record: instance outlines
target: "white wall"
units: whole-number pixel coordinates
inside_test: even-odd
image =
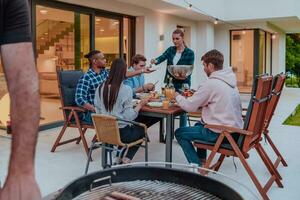
[[[284,34],[278,34],[274,40],[273,38],[273,42],[272,63],[272,73],[275,74],[282,72],[285,72],[286,66],[285,59],[286,39],[286,35]]]

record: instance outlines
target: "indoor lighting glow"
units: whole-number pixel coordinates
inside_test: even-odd
[[[276,39],[276,34],[272,34],[271,38],[274,39]]]
[[[245,29],[244,31],[243,29],[242,34],[245,35],[246,33]]]
[[[100,18],[96,18],[96,22],[100,22],[102,20]]]
[[[39,11],[41,12],[39,13],[43,14],[47,14],[48,12],[49,11],[44,9]]]
[[[104,29],[100,29],[100,32],[104,32],[105,30]]]

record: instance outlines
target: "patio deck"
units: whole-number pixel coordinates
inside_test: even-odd
[[[284,189],[280,189],[274,184],[268,193],[271,200],[288,199],[300,199],[299,185],[297,184],[300,179],[300,161],[299,157],[300,137],[300,127],[286,126],[281,124],[293,110],[300,101],[300,89],[285,88],[270,126],[271,137],[287,161],[289,166],[286,168],[280,165],[279,170],[283,178]],[[83,175],[86,162],[86,155],[81,145],[70,144],[59,147],[55,153],[50,153],[50,150],[61,127],[40,132],[36,154],[36,176],[41,189],[42,195],[44,196],[61,188],[79,176]],[[232,177],[248,186],[252,191],[257,192],[255,187],[244,169],[238,159],[234,159],[237,166],[237,172],[234,167],[232,159],[226,159],[219,171]],[[158,124],[149,129],[150,142],[149,149],[149,161],[164,161],[165,145],[158,142]],[[10,138],[6,136],[4,131],[0,130],[0,140],[0,180],[3,184],[6,175],[10,148]],[[255,151],[251,151],[248,161],[250,165],[257,175],[260,181],[266,182],[269,175],[262,162]],[[182,151],[175,139],[173,145],[173,161],[177,163],[187,163]],[[94,161],[90,166],[90,172],[95,171],[100,169],[100,150],[95,150],[93,154]],[[134,161],[143,161],[143,149],[137,153]],[[93,130],[87,133],[88,142],[90,142],[93,136]],[[68,129],[69,136],[73,133],[77,133],[75,129]],[[249,98],[242,95],[243,104],[246,105],[245,101]],[[269,152],[271,146],[264,144],[265,149]]]

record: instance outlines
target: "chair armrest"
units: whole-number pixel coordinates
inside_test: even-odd
[[[145,133],[147,136],[147,126],[145,124],[133,121],[129,120],[121,119],[123,118],[116,117],[117,122],[118,121],[121,121],[133,124],[134,125],[139,126],[143,128],[144,128]]]
[[[252,135],[252,132],[251,132],[241,129],[234,127],[227,126],[221,125],[206,124],[205,127],[206,128],[216,129],[222,131],[222,132],[225,131],[231,133],[238,133],[246,135]]]
[[[84,112],[87,110],[85,109],[80,107],[74,106],[63,106],[65,107],[61,107],[61,109],[66,110],[72,110],[77,111]]]

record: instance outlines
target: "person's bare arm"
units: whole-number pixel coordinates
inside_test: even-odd
[[[35,65],[33,51],[31,42],[20,43],[8,44],[1,46],[1,56],[4,67],[7,83],[11,101],[10,106],[10,112],[12,127],[12,139],[11,154],[9,166],[9,172],[4,187],[1,191],[0,198],[2,200],[14,199],[31,200],[41,199],[41,195],[35,179],[34,166],[35,149],[36,145],[40,114],[40,102],[38,77]]]

